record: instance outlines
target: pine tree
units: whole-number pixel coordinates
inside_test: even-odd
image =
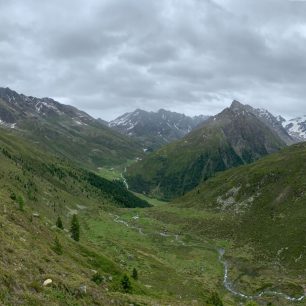
[[[134,266],[132,273],[132,277],[134,280],[138,280],[138,272],[136,268]]]
[[[74,214],[72,218],[71,224],[71,228],[70,230],[71,234],[71,238],[75,240],[75,241],[79,241],[80,239],[80,227],[78,219],[76,214]]]
[[[127,293],[131,292],[132,288],[131,282],[127,274],[124,274],[121,280],[121,286],[124,292]]]
[[[62,221],[59,215],[56,222],[56,225],[58,228],[63,230],[64,228]]]

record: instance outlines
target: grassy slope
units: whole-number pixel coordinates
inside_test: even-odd
[[[93,123],[86,125],[77,125],[74,121],[69,118],[55,117],[56,118],[46,120],[44,119],[26,119],[17,126],[21,129],[16,132],[33,141],[38,145],[52,153],[69,158],[87,167],[94,169],[100,166],[119,164],[142,155],[142,148],[140,144],[98,123]]]
[[[15,305],[22,301],[29,305],[84,305],[92,304],[105,305],[112,299],[118,300],[120,305],[125,305],[130,298],[118,292],[119,279],[125,271],[120,266],[101,254],[101,250],[88,243],[74,243],[69,237],[68,232],[55,230],[54,226],[56,218],[60,215],[68,229],[72,213],[76,213],[80,215],[82,225],[83,215],[94,215],[101,209],[107,210],[114,207],[147,206],[146,202],[139,199],[121,187],[85,170],[78,168],[71,163],[54,157],[29,146],[22,140],[1,130],[0,139],[0,196],[1,258],[0,301],[6,305]],[[110,276],[114,279],[99,287],[90,280],[93,275],[92,268],[104,275]],[[52,250],[55,237],[58,236],[64,249],[64,253],[61,257]],[[25,205],[24,211],[20,211],[13,195],[24,197]],[[78,289],[82,285],[87,285],[89,293],[83,298],[79,297]],[[42,288],[42,282],[48,278],[52,278],[55,285],[50,288]],[[139,285],[135,284],[135,293],[142,293]],[[107,290],[114,291],[108,295]],[[93,301],[98,298],[98,302]]]
[[[232,249],[227,252],[233,262],[232,273],[236,278],[237,285],[246,290],[258,290],[263,286],[276,285],[280,287],[290,287],[289,283],[305,287],[306,263],[304,259],[306,255],[306,194],[306,144],[299,144],[285,149],[279,153],[274,154],[247,166],[243,166],[220,173],[177,201],[176,205],[192,211],[202,211],[210,217],[204,218],[194,216],[190,218],[190,224],[185,227],[195,234],[216,239],[227,239],[233,243]],[[181,219],[181,224],[186,223],[186,217]],[[172,213],[168,212],[165,217],[170,218]]]
[[[192,132],[181,140],[168,145],[144,158],[143,160],[129,167],[126,175],[131,189],[141,193],[145,192],[161,198],[168,199],[181,195],[195,187],[202,181],[208,178],[217,172],[246,163],[252,162],[260,157],[283,147],[284,143],[266,127],[254,116],[246,113],[237,114],[229,109],[225,109],[222,113],[204,123],[202,127]]]

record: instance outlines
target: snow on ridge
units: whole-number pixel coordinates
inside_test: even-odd
[[[120,125],[124,125],[123,126],[127,125],[127,121],[129,121],[132,113],[126,113],[114,120],[109,122],[109,126],[112,127]]]
[[[288,120],[284,119],[281,122],[283,126],[287,131],[290,135],[296,138],[301,141],[305,141],[306,139],[306,115],[305,115],[291,119]]]

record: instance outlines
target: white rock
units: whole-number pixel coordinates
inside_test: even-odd
[[[52,279],[47,279],[43,282],[43,286],[47,286],[53,282]]]

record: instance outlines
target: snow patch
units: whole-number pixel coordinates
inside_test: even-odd
[[[7,128],[15,129],[16,127],[16,123],[8,123],[0,119],[0,125]]]

